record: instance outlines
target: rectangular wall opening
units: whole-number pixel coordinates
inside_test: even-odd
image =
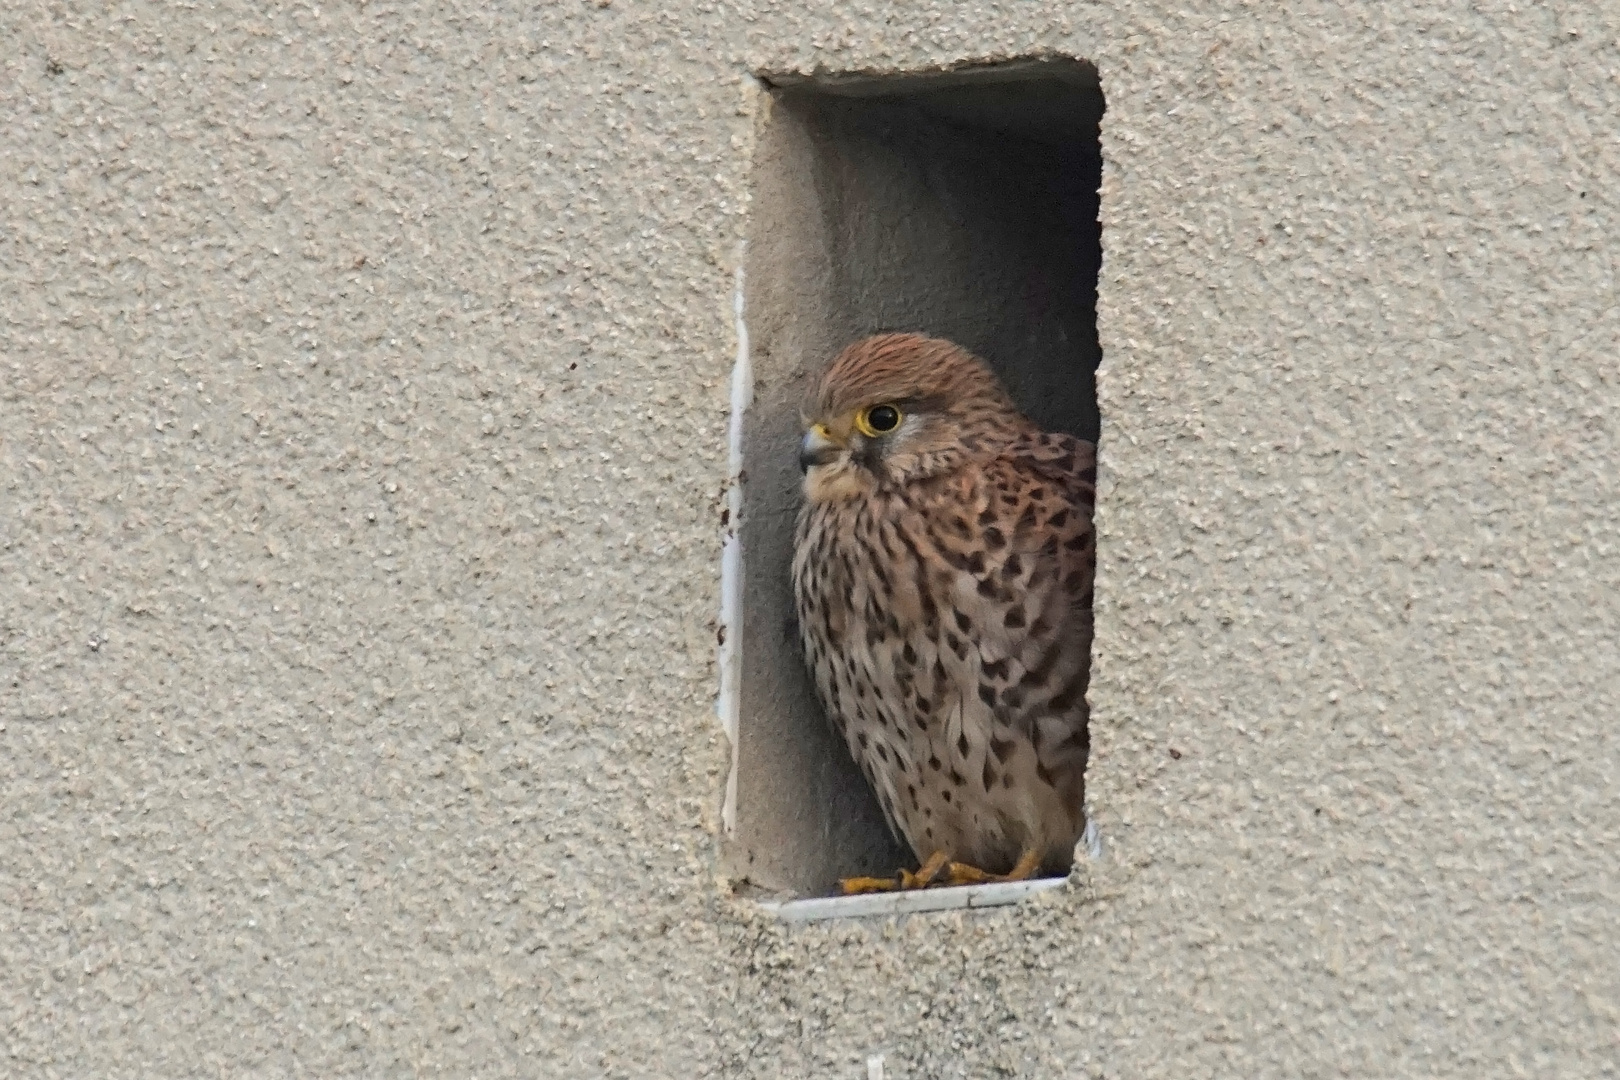
[[[727,628],[739,649],[734,713],[736,749],[725,868],[741,892],[774,897],[827,896],[841,876],[891,873],[914,858],[889,835],[876,799],[821,713],[799,652],[789,571],[800,480],[796,457],[803,408],[822,369],[843,346],[867,334],[898,329],[949,338],[990,362],[1027,415],[1045,427],[1096,441],[1099,427],[1093,374],[1100,358],[1095,295],[1101,255],[1098,197],[1101,170],[1099,131],[1104,103],[1094,66],[1074,60],[1033,60],[898,77],[769,78],[754,151],[751,227],[743,281],[753,394],[742,429],[740,603]]]

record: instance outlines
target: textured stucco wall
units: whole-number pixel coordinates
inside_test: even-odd
[[[1620,704],[1615,229],[1620,19],[1602,5],[875,4],[563,3],[79,8],[18,2],[0,15],[0,624],[0,1073],[19,1076],[381,1074],[859,1077],[864,1054],[886,1052],[890,1075],[1602,1076],[1620,1057],[1615,708]],[[1081,887],[1006,913],[786,930],[726,897],[716,881],[719,795],[729,755],[713,715],[713,651],[733,266],[745,230],[751,70],[916,67],[1044,50],[1094,59],[1104,87],[1103,463],[1092,798],[1108,850]]]

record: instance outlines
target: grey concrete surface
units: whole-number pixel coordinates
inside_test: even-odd
[[[32,2],[0,9],[0,725],[0,1073],[22,1077],[367,1075],[856,1077],[881,1052],[890,1076],[1605,1076],[1620,1061],[1615,849],[1620,839],[1615,280],[1620,13],[1597,4],[763,4],[594,2],[171,7],[135,2],[101,10]],[[719,864],[719,804],[730,754],[714,716],[714,635],[734,263],[747,228],[752,71],[904,70],[1048,52],[1094,60],[1105,92],[1101,552],[1091,795],[1106,849],[1073,888],[995,911],[787,928],[728,895]]]

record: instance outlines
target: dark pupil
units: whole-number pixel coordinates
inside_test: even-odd
[[[872,429],[879,432],[886,432],[895,428],[899,421],[898,411],[891,406],[883,405],[871,409],[868,415],[868,422]]]

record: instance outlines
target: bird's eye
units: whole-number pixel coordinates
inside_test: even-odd
[[[890,404],[879,404],[859,413],[856,418],[856,426],[865,436],[874,437],[893,432],[902,422],[902,414],[898,408]]]

